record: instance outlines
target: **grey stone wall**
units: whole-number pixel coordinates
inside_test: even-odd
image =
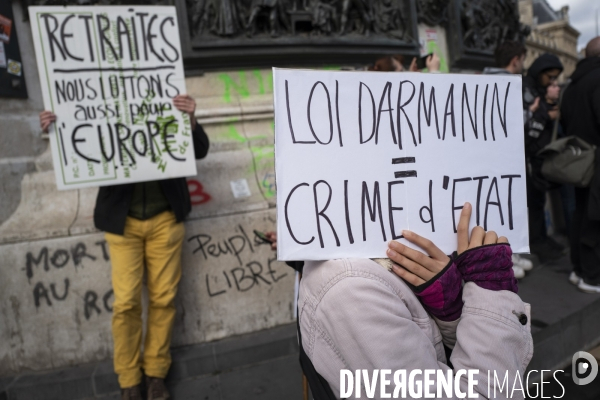
[[[29,25],[23,21],[20,4],[14,3],[14,9],[29,94],[29,100],[0,99],[0,282],[0,376],[73,365],[112,358],[110,322],[112,300],[110,264],[102,233],[94,229],[92,217],[97,189],[57,191],[47,144],[38,128],[38,114],[43,108]],[[197,161],[198,175],[188,179],[193,207],[187,222],[183,256],[183,276],[177,300],[177,318],[173,339],[174,346],[205,342],[282,325],[294,320],[294,274],[291,269],[275,259],[275,253],[253,238],[252,230],[274,230],[276,219],[273,133],[272,74],[268,68],[214,72],[186,79],[187,90],[197,101],[197,117],[210,137],[211,147],[207,158]],[[424,41],[427,48],[437,48],[445,60],[447,53],[444,30],[439,30],[435,46]],[[240,183],[247,185],[249,194],[237,197],[231,186]]]
[[[23,70],[28,88],[29,99],[18,99],[0,98],[0,224],[6,220],[16,209],[21,197],[18,189],[19,183],[24,174],[34,169],[33,158],[43,152],[48,147],[47,140],[42,140],[37,115],[43,108],[40,92],[40,86],[30,27],[28,23],[23,22],[23,9],[18,1],[12,1],[14,17],[13,25],[17,32],[22,60]]]

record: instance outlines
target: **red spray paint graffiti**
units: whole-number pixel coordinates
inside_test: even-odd
[[[199,205],[207,203],[212,199],[211,195],[205,192],[202,184],[198,181],[194,179],[187,179],[188,188],[190,193],[191,203],[193,205]]]

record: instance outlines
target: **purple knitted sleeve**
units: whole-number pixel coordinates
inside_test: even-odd
[[[418,296],[425,309],[431,314],[440,320],[445,321],[453,321],[459,318],[462,312],[462,278],[452,259],[449,264],[439,273],[433,278],[427,282],[413,289],[414,293]]]
[[[514,276],[512,258],[512,251],[509,244],[505,243],[486,245],[468,250],[459,255],[455,260],[457,267],[465,282],[475,282],[479,287],[495,291],[502,290],[507,290],[517,293],[518,289],[517,281]]]

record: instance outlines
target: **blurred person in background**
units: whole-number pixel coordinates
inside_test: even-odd
[[[570,239],[571,247],[571,258],[574,268],[569,279],[572,283],[577,285],[580,290],[591,293],[600,293],[600,37],[596,37],[587,44],[585,51],[586,57],[578,63],[570,84],[566,89],[563,98],[561,109],[561,122],[567,136],[577,136],[596,147],[594,176],[589,187],[575,189],[576,202]]]
[[[556,130],[557,138],[561,138],[566,136],[560,122],[560,116],[561,94],[566,84],[560,85],[556,82],[552,82],[546,89],[545,103],[543,106],[547,108],[551,122],[552,130]],[[572,220],[575,208],[575,199],[574,186],[566,184],[561,184],[557,191],[557,197],[551,197],[554,205],[562,211],[562,218],[564,218],[564,231],[560,233],[569,234],[572,224]],[[559,221],[554,226],[561,224]],[[554,203],[555,199],[558,203]]]
[[[403,64],[403,56],[398,55],[396,56],[387,56],[377,59],[373,65],[369,67],[369,71],[388,72],[400,72],[405,71]]]
[[[555,121],[558,117],[558,108],[556,104],[547,101],[548,88],[556,82],[563,69],[562,62],[553,54],[543,54],[534,61],[528,70],[523,82],[523,93],[525,144],[525,152],[527,164],[527,194],[530,243],[531,252],[537,255],[541,262],[559,258],[565,254],[565,247],[547,235],[545,217],[546,191],[555,186],[545,180],[541,175],[541,168],[542,160],[535,155],[551,141]],[[551,89],[551,97],[556,90],[556,89]]]
[[[546,91],[546,97],[545,99],[548,104],[553,105],[557,105],[560,97],[560,93],[561,89],[557,82],[555,81],[551,82]]]
[[[494,55],[496,66],[494,67],[485,67],[482,73],[487,75],[498,74],[523,74],[524,62],[526,54],[526,48],[522,43],[513,41],[505,41],[496,48]]]
[[[558,190],[560,197],[560,206],[564,220],[566,233],[569,234],[571,228],[573,215],[575,208],[575,199],[574,188],[572,185],[562,184]],[[547,87],[546,100],[550,108],[559,110],[561,102],[561,93],[564,87],[555,82],[553,82]],[[558,117],[553,121],[556,126],[552,129],[557,129],[557,138],[565,137],[564,131],[560,122],[560,114],[558,111]]]
[[[417,58],[414,56],[407,71],[404,67],[404,55],[394,55],[392,56],[385,56],[377,59],[373,65],[368,68],[369,71],[386,72],[401,72],[406,71],[415,72],[419,72],[417,65]],[[427,72],[439,72],[441,61],[437,54],[433,53],[427,57],[425,64]]]

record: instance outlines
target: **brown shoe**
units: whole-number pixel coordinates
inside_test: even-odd
[[[167,400],[171,399],[169,394],[164,383],[164,379],[151,377],[146,377],[147,400]]]
[[[137,385],[137,386],[126,388],[121,389],[121,400],[142,400],[141,390],[140,385]]]

